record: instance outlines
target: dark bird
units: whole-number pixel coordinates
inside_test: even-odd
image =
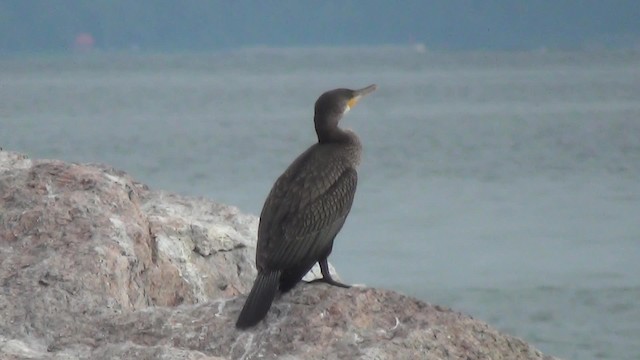
[[[356,169],[360,162],[362,147],[359,139],[353,131],[341,129],[338,124],[342,117],[363,97],[377,89],[376,84],[357,90],[337,89],[326,92],[319,97],[315,104],[314,120],[318,141],[298,157],[275,182],[264,204],[260,217],[256,255],[257,276],[236,323],[237,328],[242,329],[254,326],[265,317],[278,290],[283,293],[292,289],[315,264],[319,263],[323,278],[318,280],[338,287],[350,287],[333,279],[330,274],[327,259],[331,252],[335,237],[341,229],[351,209],[357,185],[357,174]]]

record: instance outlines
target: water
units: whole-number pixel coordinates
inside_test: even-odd
[[[360,87],[377,82],[379,89],[350,112],[342,124],[359,132],[366,150],[354,207],[330,257],[345,281],[389,288],[462,311],[529,341],[547,353],[571,359],[640,359],[640,141],[640,54],[631,52],[576,53],[419,53],[404,48],[357,48],[353,49],[252,49],[228,53],[177,55],[95,55],[52,58],[0,60],[0,146],[36,157],[112,164],[153,187],[238,205],[244,211],[257,214],[273,181],[292,159],[315,140],[312,126],[313,102],[322,91],[339,86]]]

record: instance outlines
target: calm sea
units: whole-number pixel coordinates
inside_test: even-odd
[[[342,124],[359,133],[366,148],[354,207],[330,258],[345,281],[393,289],[460,310],[530,342],[547,353],[570,359],[640,359],[640,340],[640,52],[419,53],[410,48],[252,49],[224,53],[171,55],[97,54],[42,58],[0,59],[0,146],[38,158],[107,163],[124,170],[153,187],[236,205],[246,212],[258,214],[273,181],[298,153],[314,142],[313,103],[323,91],[337,87],[362,87],[375,82],[380,88],[349,113]]]

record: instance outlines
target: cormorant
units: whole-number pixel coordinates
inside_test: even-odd
[[[264,204],[260,217],[256,255],[257,276],[236,323],[236,328],[243,329],[255,325],[265,317],[278,290],[285,292],[293,288],[313,266],[318,261],[323,278],[318,280],[335,286],[350,287],[333,279],[329,271],[327,259],[332,250],[334,239],[342,227],[351,208],[357,184],[356,168],[360,162],[362,147],[358,137],[353,131],[341,129],[338,124],[342,117],[363,97],[377,89],[376,85],[371,85],[359,90],[337,89],[326,92],[319,97],[315,104],[314,120],[318,141],[298,157],[275,182]]]

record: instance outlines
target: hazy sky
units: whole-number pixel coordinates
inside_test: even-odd
[[[640,48],[640,0],[456,0],[446,1],[336,0],[318,1],[291,0],[275,1],[146,0],[0,0],[0,52],[64,51],[70,47],[78,33],[90,33],[95,40],[95,46],[104,49],[124,49],[135,47],[145,50],[203,50],[252,46],[366,45],[423,43],[430,49],[530,49],[541,48],[627,47]]]

